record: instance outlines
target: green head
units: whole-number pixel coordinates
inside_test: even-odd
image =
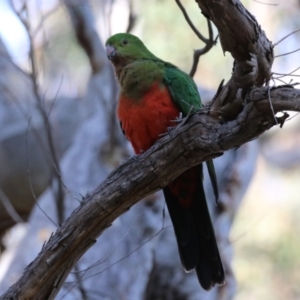
[[[144,59],[150,59],[156,58],[146,47],[141,40],[137,37],[131,34],[123,33],[119,33],[110,37],[106,42],[106,49],[108,58],[110,59],[115,66],[119,65],[124,66],[137,60]]]

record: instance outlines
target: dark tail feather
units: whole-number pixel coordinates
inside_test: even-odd
[[[204,289],[208,290],[216,284],[224,284],[225,278],[224,272],[218,248],[207,204],[202,182],[198,186],[195,199],[193,203],[193,216],[196,221],[198,232],[198,237],[200,245],[200,259],[196,267],[197,275],[200,283]],[[199,168],[199,173],[202,177],[202,164]]]
[[[208,290],[216,284],[224,284],[224,272],[217,245],[207,205],[202,183],[202,164],[199,167],[199,184],[197,187],[196,194],[192,205],[190,208],[186,208],[181,205],[178,198],[173,195],[169,187],[165,187],[163,190],[167,205],[173,225],[178,245],[179,253],[182,264],[186,271],[189,271],[195,268],[201,286],[206,290]]]
[[[166,202],[173,225],[178,245],[180,258],[183,266],[186,271],[189,271],[193,269],[197,266],[199,259],[199,243],[197,237],[196,226],[195,226],[191,210],[182,208],[177,198],[170,191],[169,187],[165,187],[163,190]]]
[[[209,160],[207,161],[206,162],[208,171],[210,179],[212,186],[216,201],[216,203],[218,203],[219,193],[218,195],[218,190],[217,179],[215,170],[213,162],[213,160]]]

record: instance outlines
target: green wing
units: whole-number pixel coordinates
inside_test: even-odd
[[[183,116],[187,116],[191,112],[195,112],[199,110],[202,106],[201,99],[196,85],[193,80],[189,75],[182,71],[172,64],[166,63],[165,66],[165,71],[164,82],[168,89],[171,95],[173,100],[183,114]],[[212,159],[206,162],[216,201],[218,200],[218,191],[216,173]]]
[[[184,115],[182,116],[186,116],[191,112],[195,112],[202,107],[201,99],[196,86],[194,82],[190,76],[182,71],[172,64],[166,63],[165,66],[165,72],[164,82],[168,88],[175,103]]]

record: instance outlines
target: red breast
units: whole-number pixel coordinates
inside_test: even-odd
[[[153,145],[155,141],[159,139],[160,135],[166,132],[168,127],[172,127],[176,125],[174,121],[179,115],[180,111],[175,105],[169,92],[165,86],[161,86],[155,82],[145,95],[141,99],[135,100],[128,98],[121,94],[119,100],[117,111],[118,117],[122,124],[122,128],[126,136],[131,143],[136,154],[138,154],[148,149]]]

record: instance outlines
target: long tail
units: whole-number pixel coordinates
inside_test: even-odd
[[[164,188],[163,190],[170,216],[173,223],[175,233],[177,240],[180,258],[183,266],[187,272],[195,268],[199,282],[205,290],[209,290],[216,284],[224,284],[224,272],[216,241],[215,236],[208,209],[202,181],[202,164],[196,167],[197,184],[193,190],[193,198],[189,205],[182,205],[182,199],[179,199],[178,195],[187,195],[187,192],[182,191],[176,195],[174,192],[174,183]],[[183,177],[183,188],[187,188],[186,181],[186,173],[192,170],[188,170],[176,179],[177,191],[181,189],[180,185],[182,181],[180,177]]]

